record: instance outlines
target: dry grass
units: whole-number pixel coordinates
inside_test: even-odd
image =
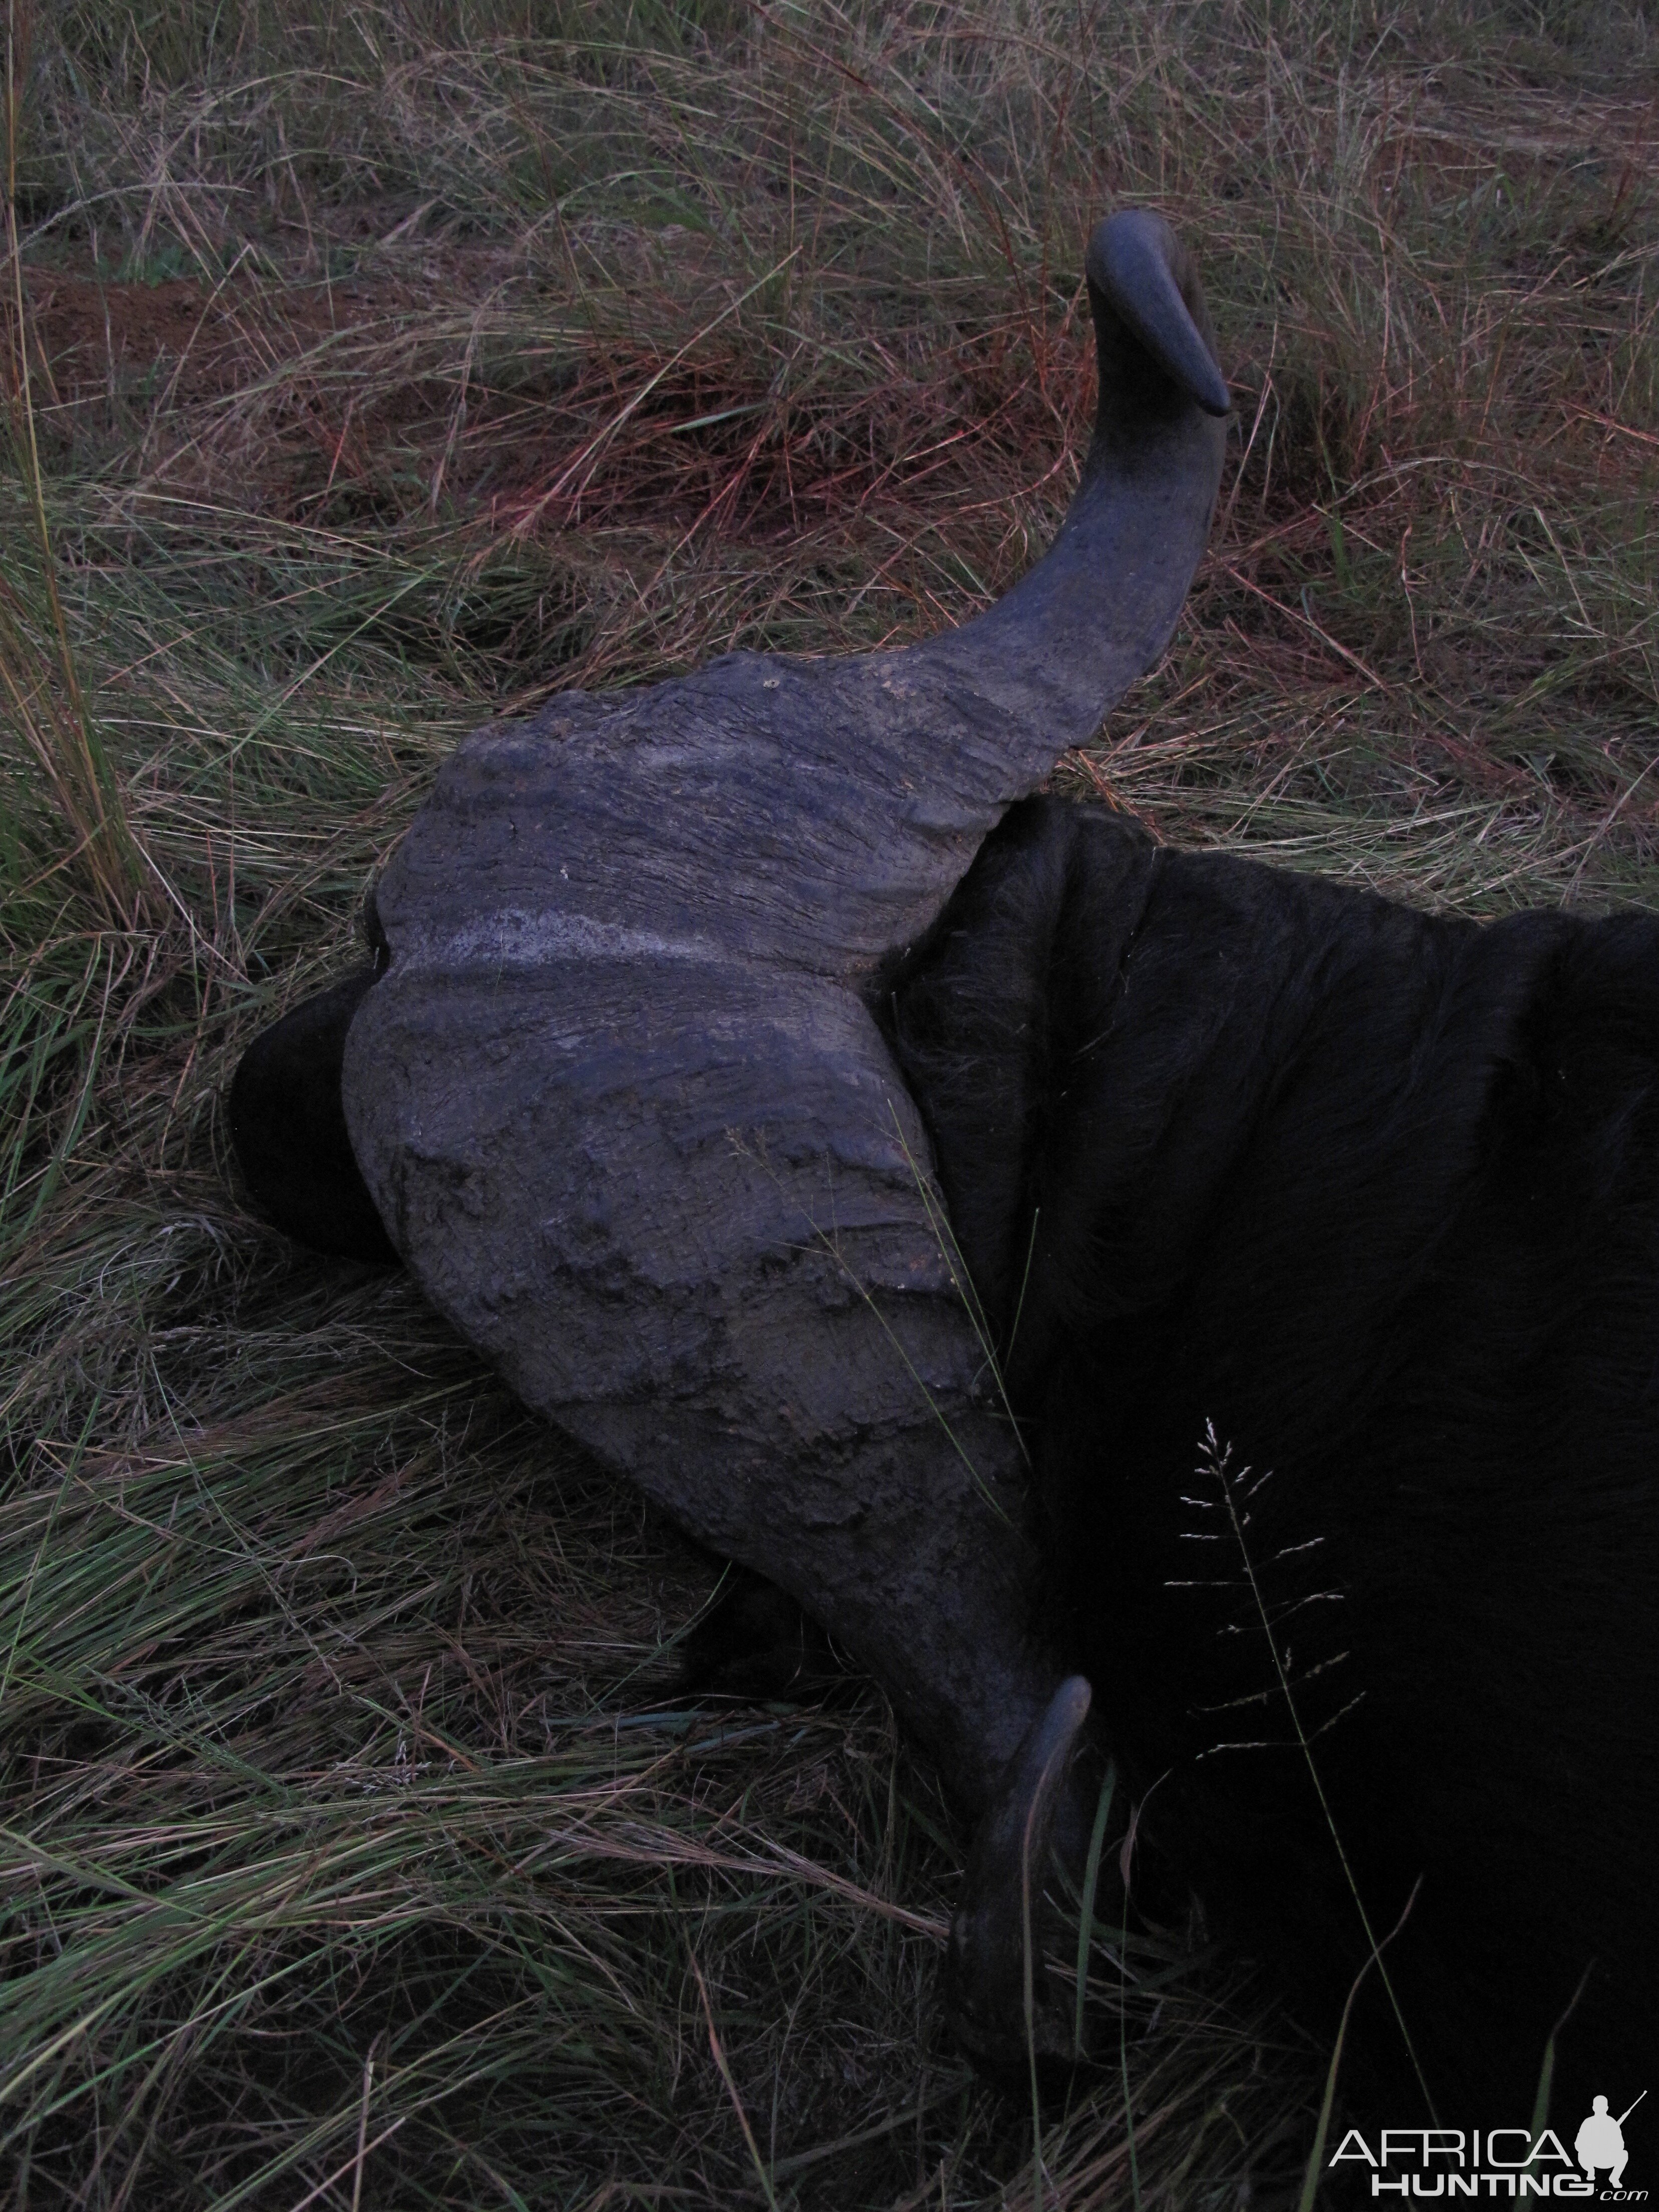
[[[1063,775],[1181,838],[1237,845],[1462,908],[1657,898],[1659,43],[1633,9],[983,1],[915,9],[430,0],[41,0],[20,58],[19,249],[4,283],[11,466],[0,485],[0,653],[15,678],[0,739],[0,2184],[16,2205],[1121,2205],[1134,2201],[1121,2077],[1110,2067],[1043,2125],[973,2082],[939,2030],[936,1973],[961,1839],[872,1692],[846,1711],[724,1716],[663,1709],[667,1650],[715,1573],[514,1408],[408,1290],[296,1257],[242,1210],[223,1152],[222,1087],[252,1029],[349,952],[357,900],[458,734],[555,686],[643,681],[736,644],[833,650],[958,620],[1018,574],[1064,506],[1090,407],[1079,259],[1090,221],[1117,199],[1157,201],[1198,244],[1240,413],[1214,544],[1169,659]],[[1140,2202],[1186,2208],[1293,2195],[1320,2056],[1279,2051],[1217,1968],[1137,1930],[1096,1943],[1093,1996],[1109,2055],[1121,2014]]]

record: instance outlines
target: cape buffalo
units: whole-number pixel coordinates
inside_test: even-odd
[[[281,1223],[323,1247],[400,1260],[524,1398],[634,1480],[690,1533],[781,1586],[882,1681],[979,1826],[951,1960],[958,2024],[993,2057],[1067,2041],[1039,1965],[1026,1997],[1024,1887],[1042,1879],[1052,1828],[1075,1863],[1093,1804],[1082,1741],[1107,1744],[1149,1804],[1142,1831],[1322,2033],[1417,1888],[1384,1965],[1412,2045],[1375,1989],[1359,2031],[1375,2075],[1486,2124],[1526,2116],[1553,2023],[1568,2094],[1625,2078],[1659,1966],[1653,1848],[1659,1567],[1659,924],[1538,914],[1482,928],[1231,859],[1164,850],[1121,818],[1030,795],[1166,642],[1210,526],[1229,402],[1191,264],[1161,220],[1132,211],[1098,228],[1085,257],[1101,380],[1097,422],[1076,499],[1047,557],[976,622],[905,650],[829,661],[734,654],[690,678],[605,697],[562,694],[532,721],[485,726],[451,760],[377,890],[374,968],[267,1030],[238,1069],[230,1118],[250,1186]]]

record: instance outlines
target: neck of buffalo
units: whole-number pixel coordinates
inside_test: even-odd
[[[904,649],[822,661],[738,653],[684,678],[611,696],[562,695],[530,722],[485,726],[457,750],[381,881],[377,901],[391,963],[353,1021],[344,1091],[354,1150],[392,1240],[436,1304],[494,1360],[520,1395],[629,1475],[691,1533],[782,1583],[879,1675],[966,1798],[981,1797],[1053,1687],[1021,1594],[1020,1459],[933,1188],[927,1138],[861,994],[881,963],[928,928],[1004,810],[1037,785],[1166,645],[1206,536],[1219,476],[1226,403],[1195,278],[1157,217],[1122,214],[1096,231],[1086,263],[1102,379],[1098,420],[1075,499],[1051,550],[1000,603],[960,629]]]

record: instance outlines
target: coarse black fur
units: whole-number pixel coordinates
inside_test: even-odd
[[[883,985],[883,1021],[930,1129],[955,1233],[990,1322],[1035,1462],[1063,1658],[1091,1679],[1105,1738],[1151,1799],[1144,1832],[1205,1898],[1212,1923],[1273,1967],[1310,2028],[1328,2038],[1368,1948],[1331,1826],[1379,1938],[1421,1887],[1388,1962],[1441,2119],[1525,2121],[1549,2032],[1589,1977],[1559,2043],[1557,2114],[1634,2077],[1659,1992],[1659,920],[1528,914],[1483,927],[1231,858],[1167,851],[1119,816],[1036,799],[1006,817],[926,943]],[[1359,2065],[1402,2125],[1421,2106],[1375,1970],[1357,2014]],[[1276,1650],[1330,1811],[1322,1812],[1279,1677]]]
[[[1230,858],[1164,851],[1121,817],[1039,799],[1015,809],[988,842],[935,929],[876,992],[889,1042],[927,1121],[951,1214],[1036,1464],[1050,1605],[1064,1661],[1091,1677],[1104,1739],[1151,1801],[1141,1832],[1153,1856],[1200,1892],[1218,1933],[1253,1947],[1315,2033],[1329,2037],[1367,1947],[1331,1826],[1379,1937],[1421,1887],[1388,1960],[1439,2114],[1486,2125],[1526,2118],[1548,2033],[1589,1977],[1560,2039],[1557,2112],[1617,2087],[1650,2045],[1659,1925],[1651,1868],[1659,1795],[1659,921],[1527,915],[1482,927]],[[352,1158],[339,1105],[341,1050],[367,972],[287,1016],[250,1049],[232,1090],[232,1130],[255,1194],[290,1234],[359,1259],[393,1257]],[[686,1644],[684,1687],[752,1698],[820,1689],[834,1654],[780,1591],[743,1574]],[[1373,1972],[1355,2024],[1358,2073],[1402,2124],[1415,2110],[1413,2072]],[[1275,1662],[1282,1662],[1331,1816],[1316,1796]]]

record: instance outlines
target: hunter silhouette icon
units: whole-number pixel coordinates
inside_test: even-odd
[[[1627,2156],[1622,2134],[1622,2123],[1646,2094],[1644,2089],[1627,2109],[1615,2119],[1608,2112],[1608,2099],[1601,2094],[1593,2098],[1593,2112],[1582,2123],[1575,2142],[1575,2154],[1586,2176],[1594,2181],[1597,2167],[1609,2167],[1608,2184],[1616,2189],[1620,2187]]]

